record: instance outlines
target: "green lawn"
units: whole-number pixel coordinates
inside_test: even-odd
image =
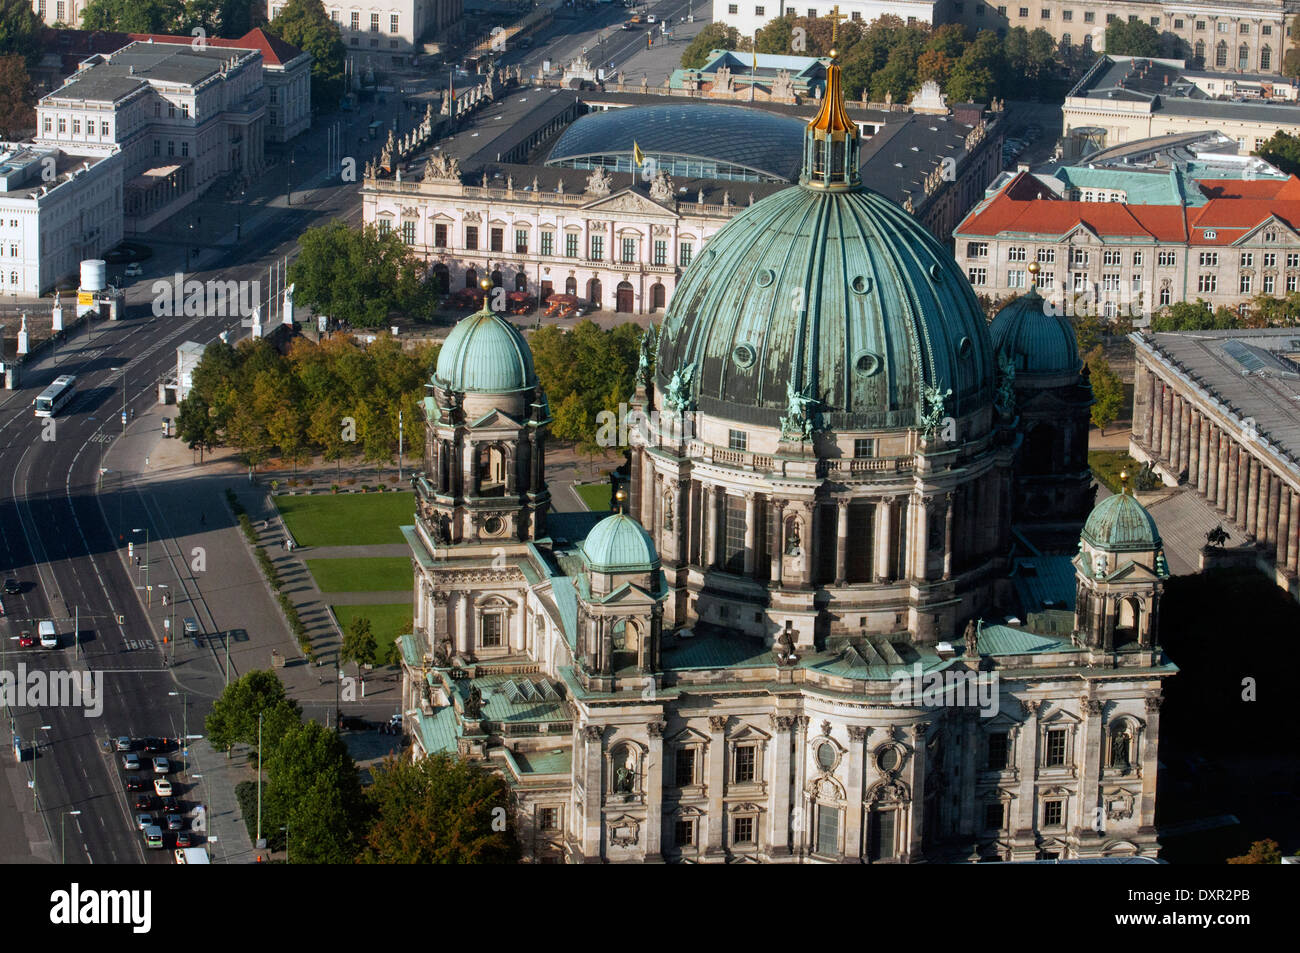
[[[611,487],[607,481],[598,484],[580,485],[576,487],[577,492],[589,509],[597,512],[610,510],[612,502]]]
[[[355,616],[370,619],[372,632],[378,645],[377,658],[383,661],[388,650],[398,636],[411,632],[413,627],[413,617],[412,606],[408,601],[404,603],[368,605],[364,604],[353,604],[333,605],[331,608],[345,632]]]
[[[1119,493],[1121,487],[1120,472],[1126,470],[1129,476],[1128,488],[1133,489],[1136,475],[1141,466],[1123,450],[1099,450],[1088,452],[1088,461],[1095,478],[1113,493]]]
[[[409,557],[360,557],[356,558],[322,559],[308,559],[305,563],[322,592],[402,591],[412,591],[413,577]]]
[[[400,543],[404,541],[397,527],[414,522],[414,494],[408,491],[359,494],[290,496],[282,495],[273,498],[297,544],[301,546],[328,546]]]

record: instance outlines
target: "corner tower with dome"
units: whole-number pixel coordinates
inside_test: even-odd
[[[807,128],[802,184],[757,203],[720,230],[685,276],[663,324],[653,375],[646,353],[633,402],[648,420],[608,513],[555,511],[545,477],[548,409],[525,338],[504,318],[485,309],[458,324],[442,347],[425,402],[427,450],[408,539],[415,581],[412,632],[401,637],[404,719],[416,757],[443,751],[482,762],[509,780],[524,856],[538,862],[875,863],[1148,856],[1158,852],[1154,816],[1162,681],[1176,671],[1158,646],[1159,603],[1167,574],[1156,524],[1132,495],[1104,499],[1085,520],[1074,558],[1028,554],[1011,522],[1020,505],[1024,419],[1033,410],[1028,367],[1017,390],[1013,367],[1037,346],[1005,318],[993,333],[951,256],[900,210],[858,181],[858,131],[844,114],[838,65],[830,65],[822,111]],[[1063,340],[1043,387],[1078,386],[1077,350]]]

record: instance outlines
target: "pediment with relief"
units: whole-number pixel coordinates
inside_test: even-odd
[[[632,212],[656,214],[662,215],[668,210],[665,206],[650,199],[630,189],[626,189],[620,192],[596,200],[585,206],[589,212]]]

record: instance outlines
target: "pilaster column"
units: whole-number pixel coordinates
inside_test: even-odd
[[[931,497],[918,495],[916,498],[915,537],[912,543],[912,578],[923,581],[927,578],[928,546],[928,521]]]
[[[745,493],[745,517],[746,521],[745,532],[744,572],[747,577],[753,577],[756,563],[757,515],[757,505],[755,493]]]
[[[801,821],[792,831],[791,846],[796,853],[802,853],[809,842],[809,830],[813,821],[806,807],[804,791],[806,786],[807,764],[807,741],[810,717],[805,715],[795,717],[794,741],[792,746],[794,783],[792,787],[796,801],[795,808]]]
[[[837,501],[837,526],[835,583],[836,587],[844,587],[846,578],[847,546],[848,524],[848,502],[845,498]]]
[[[1249,532],[1248,503],[1250,483],[1250,457],[1246,446],[1240,446],[1238,452],[1238,484],[1236,521]]]
[[[1187,459],[1188,481],[1191,486],[1199,488],[1198,472],[1200,467],[1200,417],[1196,410],[1189,406],[1188,415],[1189,421],[1187,446],[1185,452]]]
[[[953,550],[954,493],[949,492],[944,499],[944,539],[943,572],[942,578],[947,581],[952,576]]]
[[[1278,568],[1284,568],[1289,562],[1291,543],[1291,529],[1290,514],[1293,494],[1284,482],[1280,486],[1276,534],[1277,548],[1274,565]]]
[[[1194,484],[1194,467],[1192,459],[1192,452],[1196,442],[1193,413],[1190,402],[1182,400],[1181,422],[1182,432],[1180,473],[1184,471],[1188,473],[1188,482]]]
[[[1103,597],[1103,610],[1105,614],[1104,622],[1103,651],[1108,652],[1114,651],[1114,635],[1117,619],[1119,601],[1118,597]]]
[[[1175,394],[1171,396],[1171,437],[1169,463],[1176,481],[1179,481],[1182,467],[1184,440],[1184,405],[1182,399]]]
[[[814,515],[817,509],[816,502],[806,502],[799,507],[802,528],[800,532],[800,545],[802,568],[799,574],[799,583],[802,588],[807,589],[812,587],[815,568],[815,548],[816,540],[814,522]]]
[[[780,588],[783,584],[783,562],[786,545],[785,528],[785,513],[786,501],[782,499],[775,499],[769,504],[776,507],[774,539],[773,551],[771,555],[771,578],[775,588]]]
[[[713,510],[711,522],[712,542],[712,565],[716,568],[721,568],[724,561],[726,491],[723,487],[719,486],[714,488],[713,503]]]
[[[1267,544],[1276,545],[1278,540],[1278,526],[1280,517],[1281,483],[1277,476],[1269,470],[1265,469],[1263,475],[1267,477],[1268,483],[1267,502],[1264,515],[1261,520],[1263,533]]]
[[[1020,849],[1020,855],[1013,859],[1030,859],[1034,856],[1036,820],[1038,802],[1036,794],[1037,748],[1039,735],[1038,720],[1041,702],[1037,700],[1021,700],[1021,706],[1026,718],[1016,731],[1016,748],[1019,783],[1019,795],[1011,805],[1015,815],[1011,829],[1016,847]]]
[[[644,787],[646,802],[646,843],[645,854],[646,860],[659,860],[662,852],[662,819],[663,815],[662,800],[664,770],[663,765],[663,732],[666,724],[661,721],[652,721],[647,725],[649,752]]]
[[[602,775],[603,769],[603,726],[587,725],[583,730],[583,740],[585,745],[583,783],[583,826],[581,834],[583,854],[588,861],[598,861],[602,852],[602,833],[603,821],[601,807],[603,800]]]
[[[1153,423],[1152,434],[1152,442],[1149,448],[1152,456],[1158,460],[1162,455],[1162,446],[1167,429],[1164,422],[1165,412],[1164,396],[1166,387],[1161,379],[1155,377],[1152,410]]]
[[[1209,457],[1206,478],[1206,500],[1212,505],[1217,505],[1218,494],[1219,490],[1220,452],[1221,443],[1220,432],[1214,422],[1207,419],[1208,445]]]
[[[714,513],[713,498],[716,488],[709,484],[702,484],[700,499],[700,535],[699,542],[700,550],[699,563],[702,569],[711,569],[713,565],[713,537],[715,532],[713,524],[713,517]]]
[[[1198,413],[1198,449],[1197,488],[1202,494],[1206,494],[1209,484],[1211,439],[1210,434],[1210,422],[1203,416]]]
[[[893,568],[890,564],[891,539],[893,530],[892,522],[893,516],[893,500],[889,498],[882,498],[875,507],[875,554],[873,572],[876,583],[888,582],[893,576]]]
[[[849,735],[848,768],[846,783],[846,806],[844,856],[846,861],[860,862],[862,855],[862,833],[864,778],[864,746],[871,729],[865,726],[849,725],[848,730]]]
[[[964,736],[961,751],[961,769],[962,777],[958,833],[972,837],[977,834],[982,827],[983,816],[977,816],[978,809],[975,803],[976,758],[978,749],[980,714],[979,709],[968,708],[961,711],[962,717],[959,729]]]
[[[1076,813],[1072,824],[1076,838],[1085,839],[1095,828],[1096,812],[1101,805],[1100,782],[1103,737],[1104,731],[1103,703],[1095,698],[1084,697],[1079,704],[1084,716],[1079,767],[1079,795],[1076,801]]]
[[[1140,423],[1140,439],[1143,449],[1150,451],[1153,428],[1153,416],[1154,379],[1149,369],[1139,360],[1136,364],[1135,383],[1135,412]]]
[[[710,739],[708,750],[708,807],[709,819],[705,853],[719,855],[723,852],[723,840],[726,818],[724,814],[723,799],[725,784],[725,759],[726,755],[725,738],[726,716],[709,716]]]
[[[925,815],[924,807],[925,803],[927,772],[926,762],[928,754],[926,747],[927,732],[931,723],[923,721],[913,725],[913,757],[911,761],[912,774],[911,783],[911,802],[909,806],[910,826],[910,837],[907,848],[907,862],[922,857],[922,844]]]
[[[1235,522],[1239,511],[1238,498],[1239,500],[1240,450],[1236,442],[1230,440],[1226,455],[1227,459],[1225,505],[1226,515]]]
[[[1293,491],[1290,495],[1290,540],[1288,552],[1287,567],[1293,573],[1300,572],[1300,493]]]
[[[473,645],[472,609],[473,593],[469,590],[462,590],[458,592],[460,604],[461,616],[460,631],[456,633],[456,643],[457,651],[464,654],[471,654]]]
[[[1158,746],[1160,711],[1163,698],[1159,695],[1145,697],[1146,724],[1142,734],[1142,785],[1137,814],[1139,825],[1139,831],[1154,834],[1154,819],[1158,766]]]
[[[770,720],[773,736],[768,762],[770,769],[769,781],[772,793],[772,808],[769,819],[770,823],[767,840],[770,854],[776,858],[790,855],[791,805],[790,801],[792,761],[791,752],[791,733],[794,726],[794,717],[771,715]]]
[[[677,528],[677,545],[676,560],[679,565],[687,563],[689,558],[689,523],[688,518],[690,481],[680,479],[674,484],[677,502],[675,516]]]
[[[1174,394],[1171,386],[1164,384],[1162,402],[1162,438],[1161,459],[1167,463],[1171,462],[1172,451],[1175,427],[1174,406]]]
[[[599,618],[597,621],[600,632],[601,657],[600,670],[603,675],[613,675],[612,661],[613,653],[613,619]]]
[[[1259,491],[1260,483],[1260,467],[1257,459],[1252,455],[1248,453],[1248,483],[1245,525],[1248,533],[1253,534],[1258,538]]]

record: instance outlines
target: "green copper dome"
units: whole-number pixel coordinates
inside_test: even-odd
[[[913,427],[927,410],[922,389],[951,390],[942,414],[963,415],[992,403],[995,363],[983,311],[952,255],[904,209],[859,184],[856,126],[843,116],[837,75],[830,75],[822,112],[807,128],[804,172],[799,184],[759,201],[731,219],[693,260],[675,290],[663,324],[656,365],[656,385],[661,394],[685,397],[698,411],[732,421],[777,427],[796,401],[811,399],[825,429],[842,430]]]
[[[462,320],[454,327],[441,347],[433,380],[437,387],[458,392],[507,393],[533,388],[537,383],[530,348],[520,332],[501,316],[485,309]]]
[[[617,513],[599,522],[587,536],[582,545],[582,551],[588,565],[593,570],[601,572],[624,572],[649,571],[659,568],[660,562],[651,537],[635,520],[625,514]]]
[[[1122,493],[1105,498],[1096,505],[1086,520],[1082,533],[1083,540],[1102,551],[1116,552],[1150,551],[1162,548],[1162,542],[1155,521],[1148,511],[1130,494]]]
[[[1064,315],[1047,313],[1045,302],[1034,286],[1028,293],[1019,297],[1000,310],[990,325],[990,333],[995,353],[1004,354],[1012,360],[1017,374],[1042,375],[1077,373],[1081,366],[1075,331]]]

